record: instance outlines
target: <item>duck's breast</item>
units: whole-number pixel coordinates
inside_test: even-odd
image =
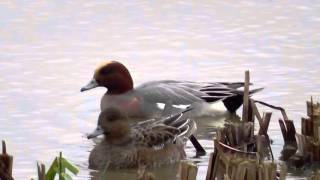
[[[101,170],[106,168],[106,166],[111,169],[117,169],[128,168],[137,167],[138,163],[137,156],[137,151],[135,147],[130,144],[125,145],[123,146],[109,145],[108,143],[102,142],[96,146],[91,152],[89,156],[89,168]]]
[[[115,107],[120,109],[127,113],[129,117],[146,118],[157,117],[161,112],[161,110],[157,104],[152,102],[147,101],[142,97],[133,93],[126,93],[128,94],[118,95],[110,95],[106,94],[102,97],[100,106],[101,110],[103,110],[111,107]]]

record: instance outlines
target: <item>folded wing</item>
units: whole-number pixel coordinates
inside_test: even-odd
[[[234,112],[242,103],[243,90],[237,89],[244,86],[244,83],[240,82],[229,83],[227,82],[205,83],[200,83],[184,81],[172,81],[168,80],[166,81],[155,81],[146,83],[136,88],[135,92],[142,97],[147,101],[155,103],[162,103],[166,104],[169,100],[171,104],[180,105],[187,105],[191,104],[195,102],[204,102],[213,103],[219,101],[223,101],[225,105],[230,112]],[[251,90],[250,95],[263,89],[263,88]]]
[[[157,146],[161,146],[167,143],[173,143],[177,137],[187,137],[196,131],[196,126],[194,121],[184,116],[184,112],[166,118],[155,120],[157,119],[148,120],[137,124],[133,126],[134,131],[133,134],[136,143],[142,146],[152,147]]]

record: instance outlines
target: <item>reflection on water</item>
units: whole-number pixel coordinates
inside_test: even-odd
[[[87,165],[88,154],[94,143],[86,139],[85,135],[95,127],[99,109],[99,100],[105,90],[101,88],[80,94],[79,90],[91,77],[96,64],[105,59],[121,60],[130,69],[136,84],[157,79],[169,79],[199,81],[238,81],[243,79],[244,70],[249,69],[254,83],[267,88],[254,97],[273,104],[281,105],[288,110],[289,118],[294,119],[299,132],[300,124],[300,116],[305,116],[305,101],[311,94],[319,99],[320,71],[320,3],[313,1],[255,1],[245,0],[240,2],[220,1],[210,2],[172,1],[168,2],[158,1],[154,2],[134,1],[127,2],[99,1],[5,1],[0,2],[0,89],[0,139],[7,139],[8,149],[15,157],[14,166],[14,178],[19,179],[27,179],[36,175],[35,161],[40,160],[48,165],[59,151],[80,167],[80,174],[76,179],[87,179],[90,175]],[[199,136],[207,151],[212,151],[212,131],[223,124],[223,119],[205,118],[199,121]],[[274,143],[275,155],[279,158],[283,143],[277,120],[271,122],[269,131]],[[194,150],[188,142],[187,147],[188,157],[198,162],[200,179],[204,178],[208,157],[193,158]],[[276,113],[272,118],[277,119],[280,115]],[[302,176],[298,172],[291,176]]]
[[[97,180],[106,179],[104,180],[111,179],[125,180],[132,179],[138,179],[138,174],[136,170],[115,170],[111,171],[105,171],[101,172],[95,171],[90,172],[91,176],[91,180]],[[179,164],[173,164],[171,165],[165,166],[149,169],[147,169],[147,172],[150,172],[154,174],[157,179],[167,179],[178,180],[179,178],[179,176],[177,176],[179,169]]]

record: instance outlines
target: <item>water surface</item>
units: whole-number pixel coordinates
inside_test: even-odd
[[[99,110],[99,101],[105,89],[101,88],[83,93],[79,92],[80,88],[89,81],[97,64],[105,60],[119,60],[128,66],[134,79],[136,85],[150,80],[167,79],[198,81],[236,81],[243,80],[244,70],[250,70],[253,83],[267,88],[255,98],[286,108],[290,118],[296,122],[296,127],[300,132],[300,117],[305,115],[305,100],[312,95],[318,100],[320,96],[320,1],[223,1],[155,1],[151,2],[139,1],[104,1],[7,1],[0,1],[0,138],[7,141],[9,152],[14,155],[14,178],[19,179],[27,179],[36,175],[36,161],[41,161],[48,166],[60,150],[65,156],[80,167],[80,174],[75,179],[89,179],[92,173],[87,168],[87,157],[94,143],[85,139],[85,134],[91,131],[95,126]],[[213,144],[211,139],[215,128],[222,125],[226,117],[202,121],[198,135],[208,152],[212,150]],[[283,142],[277,121],[279,114],[275,113],[269,131],[273,141],[274,154],[279,157]],[[187,149],[188,157],[199,164],[199,179],[204,179],[208,157],[194,158],[194,150],[188,142]],[[303,174],[290,171],[291,177],[303,177]]]

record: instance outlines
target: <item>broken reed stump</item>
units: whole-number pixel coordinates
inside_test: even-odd
[[[281,107],[272,105],[262,101],[255,100],[251,100],[252,102],[253,110],[256,118],[257,118],[260,125],[260,129],[258,134],[262,134],[268,131],[264,128],[269,124],[271,114],[267,113],[264,114],[262,119],[259,114],[255,105],[257,103],[268,107],[272,109],[275,109],[280,111],[283,117],[283,119],[279,119],[279,123],[284,141],[284,145],[283,149],[281,153],[282,154],[280,158],[281,160],[286,161],[290,159],[296,152],[298,147],[297,148],[297,143],[296,132],[294,124],[292,120],[289,120],[285,110]],[[272,151],[270,151],[272,156],[273,156]],[[268,135],[265,136],[269,139]],[[271,145],[269,147],[271,150]]]
[[[37,168],[38,176],[38,180],[46,180],[46,174],[45,165],[41,163],[42,164],[37,163]]]
[[[180,173],[179,171],[180,176],[180,180],[196,180],[196,179],[198,168],[194,163],[189,161],[184,160],[180,162]]]
[[[292,120],[284,119],[279,119],[279,123],[281,130],[285,143],[296,143],[296,137],[295,139],[296,132],[294,124]]]
[[[265,179],[274,179],[277,175],[276,169],[277,165],[273,162],[266,162],[269,153],[273,154],[270,147],[270,142],[267,134],[265,131],[268,129],[271,113],[267,113],[261,121],[260,128],[261,135],[252,136],[251,134],[253,126],[253,122],[248,122],[225,124],[225,127],[218,130],[216,139],[214,141],[215,148],[213,153],[211,153],[207,173],[206,180],[223,179],[255,179],[260,178],[260,180]]]
[[[313,173],[310,178],[310,180],[320,180],[320,170],[318,170],[314,172]]]
[[[248,146],[249,145],[253,143],[252,140],[252,134],[253,124],[252,122],[248,122],[246,123],[230,123],[228,124],[226,123],[224,128],[218,130],[217,134],[218,134],[217,138],[219,141],[220,142],[224,143],[232,147],[235,147],[242,150],[246,150]]]
[[[281,114],[282,112],[283,119],[279,119],[279,123],[281,130],[285,143],[286,144],[296,144],[296,137],[295,139],[296,132],[294,124],[292,120],[289,120],[288,116],[287,115],[285,110],[281,107],[272,105],[262,101],[259,101],[255,100],[255,103],[258,103],[271,108],[273,109],[280,110]]]
[[[244,122],[254,122],[253,112],[250,101],[250,92],[249,88],[250,84],[250,73],[249,71],[245,71],[245,81],[244,86],[243,99],[243,103],[242,120]],[[253,130],[252,133],[253,135]]]
[[[320,105],[319,103],[315,103],[313,102],[313,98],[311,96],[311,100],[306,102],[307,108],[307,118],[302,118],[301,121],[301,134],[296,134],[298,141],[298,150],[297,155],[303,156],[305,158],[309,158],[305,156],[309,156],[311,161],[320,161]]]
[[[295,135],[297,142],[297,150],[295,154],[290,157],[287,157],[287,159],[283,159],[288,161],[289,165],[299,168],[304,166],[307,163],[316,161],[320,161],[320,108],[320,104],[318,103],[313,103],[313,100],[311,96],[311,100],[306,102],[307,108],[307,118],[302,117],[301,120],[301,134],[297,133]]]
[[[274,160],[273,152],[272,151],[270,139],[268,134],[268,130],[271,118],[272,113],[270,112],[263,112],[263,116],[261,118],[261,116],[256,105],[256,101],[252,99],[249,99],[251,105],[252,113],[252,117],[253,121],[256,117],[257,118],[259,125],[260,129],[259,127],[258,135],[263,136],[265,136],[264,137],[266,141],[267,146],[266,146],[269,150],[272,160]]]
[[[250,92],[249,88],[250,84],[250,73],[249,71],[245,71],[245,78],[244,87],[243,98],[243,102],[242,121],[242,129],[243,129],[247,128],[245,127],[247,122],[251,122],[252,127],[249,129],[252,131],[248,131],[246,135],[246,138],[252,138],[254,134],[254,120],[252,107],[250,101]],[[243,147],[246,149],[244,150],[251,149],[252,149],[252,144],[247,144],[244,146],[245,143],[241,142]],[[238,140],[243,138],[241,132],[243,131],[239,131],[240,133],[241,134],[237,134],[235,138],[239,139]],[[238,136],[239,135],[241,136]]]
[[[286,169],[285,165],[280,165],[280,173],[277,169],[277,164],[275,163],[271,147],[268,131],[272,113],[270,112],[265,112],[262,117],[256,105],[258,103],[281,111],[284,119],[283,122],[287,124],[282,129],[285,141],[296,142],[295,137],[295,129],[292,121],[288,120],[285,110],[283,108],[274,106],[261,101],[256,101],[246,96],[243,96],[248,99],[248,103],[244,103],[243,117],[241,123],[237,123],[225,124],[224,128],[218,130],[216,138],[214,141],[215,145],[214,152],[210,154],[210,158],[206,178],[206,180],[223,179],[244,179],[256,179],[260,180],[285,179],[286,175]],[[254,136],[254,122],[255,118],[258,120],[259,126],[258,134]],[[248,73],[246,73],[246,82],[248,82]],[[244,91],[250,91],[246,87]],[[270,160],[270,156],[271,154],[271,161],[266,160]]]
[[[314,141],[319,142],[320,140],[320,103],[313,103],[313,100],[311,96],[311,102],[307,101],[307,114],[309,118],[307,118],[305,119],[309,122],[309,126],[311,125],[310,129],[307,129],[307,127],[303,127],[307,130],[312,131],[311,137],[312,136]]]
[[[2,141],[2,154],[0,154],[0,179],[3,180],[13,180],[12,173],[13,160],[13,156],[7,154],[5,141]]]
[[[280,168],[281,170],[279,174],[277,171],[277,165],[274,161],[269,162],[259,159],[259,153],[255,152],[248,152],[239,150],[229,146],[222,143],[217,140],[214,140],[215,145],[215,149],[214,153],[211,153],[210,158],[206,179],[207,180],[223,179],[230,180],[244,180],[249,179],[268,180],[272,180],[277,179],[280,175],[280,179],[285,179],[286,172],[283,169],[285,168]]]
[[[245,71],[245,80],[243,96],[243,105],[242,120],[245,122],[251,121],[251,117],[249,120],[249,89],[250,79],[250,75],[249,71]]]

